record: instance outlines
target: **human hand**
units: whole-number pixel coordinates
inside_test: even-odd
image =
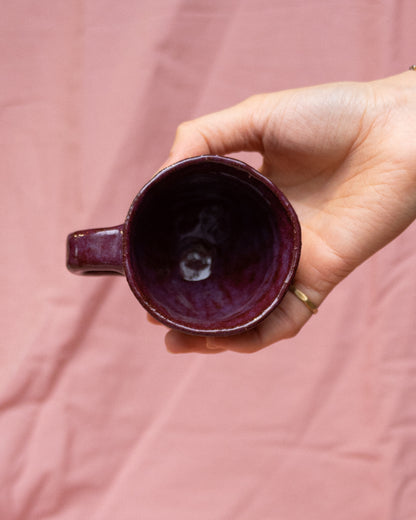
[[[224,155],[244,150],[260,152],[263,157],[262,173],[270,178],[285,194],[296,210],[302,227],[302,253],[296,277],[296,286],[307,294],[312,301],[319,305],[334,287],[362,262],[397,236],[416,218],[416,147],[413,142],[416,129],[416,74],[412,71],[371,83],[338,83],[254,96],[231,108],[182,124],[179,128],[167,162],[164,166],[188,157],[204,154]],[[195,352],[210,353],[230,350],[247,353],[256,351],[281,339],[295,336],[312,314],[293,294],[288,293],[280,305],[256,328],[244,334],[225,338],[189,336],[177,331],[168,331],[165,344],[171,352]]]

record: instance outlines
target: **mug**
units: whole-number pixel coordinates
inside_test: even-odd
[[[133,200],[124,223],[115,227],[83,230],[70,234],[67,239],[67,267],[72,272],[80,274],[120,274],[125,276],[132,292],[145,309],[158,320],[169,327],[191,334],[206,336],[225,336],[244,332],[256,326],[279,305],[293,280],[299,261],[301,246],[301,230],[295,211],[283,193],[269,180],[249,165],[230,157],[204,155],[183,160],[160,171],[144,186]]]

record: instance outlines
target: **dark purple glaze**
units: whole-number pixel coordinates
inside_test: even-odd
[[[184,160],[159,172],[138,194],[132,204],[124,225],[113,228],[78,232],[68,237],[68,266],[71,271],[88,273],[100,271],[124,273],[132,291],[144,307],[155,317],[170,327],[192,334],[207,335],[226,335],[240,333],[253,327],[263,319],[280,303],[294,276],[298,264],[301,244],[299,223],[294,211],[285,197],[271,182],[249,166],[234,159],[216,156],[204,156]],[[74,243],[78,248],[78,253],[74,255]]]
[[[109,228],[91,229],[74,232],[67,237],[67,266],[70,271],[79,274],[124,274],[122,248],[123,225]]]

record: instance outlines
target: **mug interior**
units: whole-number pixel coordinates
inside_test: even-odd
[[[277,305],[285,293],[298,263],[300,240],[297,219],[283,195],[268,181],[264,181],[259,174],[239,161],[206,158],[205,160],[188,160],[162,171],[141,191],[133,204],[127,222],[127,278],[134,293],[149,312],[169,326],[194,334],[230,334],[240,332],[253,326]]]

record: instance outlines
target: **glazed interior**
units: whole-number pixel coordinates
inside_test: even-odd
[[[141,287],[136,295],[150,312],[169,324],[193,333],[228,332],[249,325],[255,317],[265,312],[286,291],[288,273],[293,267],[293,224],[285,208],[267,186],[244,170],[238,170],[222,164],[208,164],[190,165],[151,182],[140,196],[140,202],[131,216],[129,234],[131,247],[129,254],[134,287]]]

